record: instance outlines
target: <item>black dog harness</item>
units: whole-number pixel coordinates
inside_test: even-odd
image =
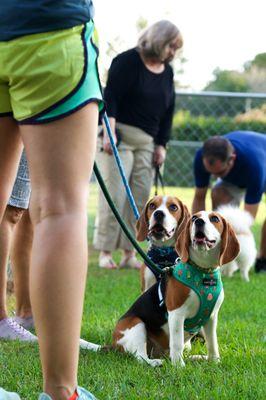
[[[149,249],[147,254],[150,259],[156,264],[160,266],[162,269],[173,266],[177,263],[178,254],[173,246],[169,247],[159,247],[152,245]],[[158,281],[160,277],[160,273],[155,273],[153,272],[157,280]],[[149,267],[147,264],[146,265]]]

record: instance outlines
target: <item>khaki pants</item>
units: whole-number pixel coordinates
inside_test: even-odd
[[[153,169],[152,165],[154,148],[154,143],[153,138],[140,129],[123,124],[117,123],[116,126],[121,132],[121,141],[118,148],[123,167],[139,212],[143,209],[149,197],[153,178]],[[98,149],[96,159],[97,164],[109,192],[119,212],[130,231],[135,234],[135,227],[136,221],[132,210],[127,198],[126,192],[114,157],[100,151],[102,144],[101,137],[98,142]],[[99,250],[112,251],[117,249],[130,250],[134,248],[121,229],[119,224],[112,212],[101,191],[99,189],[98,211],[95,224],[95,229],[93,241],[94,247]]]

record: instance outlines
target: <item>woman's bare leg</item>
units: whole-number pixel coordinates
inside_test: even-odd
[[[44,380],[44,391],[57,400],[66,399],[72,395],[77,385],[77,374],[80,331],[87,266],[87,194],[95,153],[98,116],[98,107],[96,103],[92,103],[70,116],[52,123],[33,126],[29,125],[21,126],[21,131],[29,165],[32,190],[30,213],[34,231],[30,277],[30,290],[34,319],[39,340],[41,360]]]
[[[12,240],[14,230],[16,225],[22,216],[23,210],[12,206],[8,205],[3,216],[2,221],[0,224],[0,320],[7,318],[8,314],[7,313],[6,293],[7,279],[7,267],[10,251]]]
[[[20,158],[23,148],[18,126],[12,117],[1,117],[0,120],[0,186],[0,223],[4,214],[9,197],[11,193],[16,176]]]
[[[33,231],[32,225],[30,219],[28,210],[24,210],[21,218],[14,230],[11,249],[10,253],[10,257],[14,281],[16,301],[16,315],[22,318],[27,318],[32,316],[29,288],[29,275],[31,252],[32,247]]]

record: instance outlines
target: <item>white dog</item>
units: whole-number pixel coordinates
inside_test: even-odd
[[[246,211],[241,210],[237,207],[229,205],[223,205],[225,206],[220,206],[217,210],[232,226],[236,234],[238,240],[240,244],[240,252],[238,256],[232,261],[222,266],[222,271],[225,276],[231,277],[235,271],[239,269],[241,276],[245,281],[249,281],[249,270],[254,264],[257,252],[254,237],[250,229],[251,226],[254,220],[250,213]]]

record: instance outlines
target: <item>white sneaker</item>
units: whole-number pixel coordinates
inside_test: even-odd
[[[100,254],[99,259],[99,266],[100,268],[111,269],[117,269],[117,265],[116,264],[112,258],[111,255],[104,255]]]
[[[92,394],[83,388],[82,387],[78,387],[77,390],[78,397],[77,400],[98,400]],[[40,395],[38,400],[52,400],[50,396],[45,393],[40,394]],[[9,400],[9,399],[8,398],[4,398],[4,400]],[[13,399],[12,397],[10,400],[13,400]],[[2,400],[1,398],[0,396],[0,400]],[[17,400],[16,399],[15,397],[14,400]]]
[[[17,340],[22,341],[35,342],[38,340],[37,337],[25,329],[16,322],[11,318],[6,318],[0,321],[0,341],[1,339],[10,340]],[[1,396],[0,399],[1,400]]]
[[[119,265],[120,268],[125,268],[140,269],[142,264],[141,261],[138,260],[135,255],[131,255],[133,256],[125,256],[121,261]]]
[[[33,329],[35,328],[34,321],[32,316],[30,317],[23,318],[18,316],[16,316],[11,319],[14,321],[25,329],[28,330]]]
[[[8,392],[1,388],[0,389],[0,400],[19,400],[21,399],[19,395],[16,393],[12,392]]]
[[[81,349],[93,351],[95,351],[95,352],[100,350],[102,346],[97,344],[92,343],[80,338],[79,343],[80,350]]]

